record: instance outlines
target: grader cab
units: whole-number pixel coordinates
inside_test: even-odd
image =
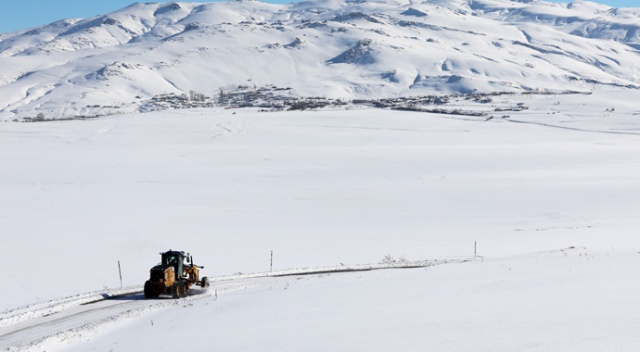
[[[145,282],[144,289],[144,294],[146,298],[154,298],[164,294],[170,294],[174,298],[184,297],[188,296],[193,285],[199,286],[204,289],[209,288],[209,281],[207,277],[199,278],[199,270],[205,267],[193,264],[193,258],[189,254],[182,251],[176,251],[170,250],[161,254],[161,263],[150,269],[150,278]]]

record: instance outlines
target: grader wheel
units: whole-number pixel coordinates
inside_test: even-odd
[[[154,293],[152,291],[151,287],[151,283],[148,281],[146,281],[144,287],[144,294],[145,298],[152,298],[154,297]]]
[[[172,297],[175,299],[177,299],[181,297],[182,295],[182,286],[181,284],[176,282],[176,283],[173,284],[171,289]]]
[[[210,287],[210,283],[208,277],[203,277],[200,284],[201,287],[206,290]]]

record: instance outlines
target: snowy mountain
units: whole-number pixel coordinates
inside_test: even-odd
[[[10,119],[40,116],[56,118],[125,113],[149,109],[151,99],[163,94],[180,95],[198,93],[213,98],[225,89],[238,86],[279,88],[278,93],[301,97],[311,96],[346,99],[482,92],[587,91],[601,87],[618,87],[636,89],[640,86],[640,9],[618,9],[583,1],[563,4],[532,0],[489,0],[369,1],[317,0],[285,5],[277,5],[251,1],[236,1],[220,3],[157,3],[135,4],[110,14],[86,19],[63,20],[38,28],[0,35],[0,119]]]

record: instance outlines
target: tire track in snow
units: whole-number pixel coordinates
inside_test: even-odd
[[[154,311],[187,304],[194,301],[210,298],[216,298],[219,292],[227,293],[233,291],[249,288],[256,285],[235,281],[221,286],[218,290],[207,292],[195,289],[193,295],[179,300],[171,298],[145,299],[141,291],[133,294],[128,294],[80,304],[61,312],[18,324],[9,328],[3,328],[0,332],[0,351],[21,351],[42,350],[45,344],[69,343],[90,338],[108,325],[118,323],[124,320],[138,318]]]

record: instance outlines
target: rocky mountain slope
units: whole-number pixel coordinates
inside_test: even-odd
[[[206,100],[210,104],[218,104],[227,91],[240,87],[247,92],[263,89],[263,96],[320,97],[342,100],[406,96],[506,92],[536,92],[586,91],[612,87],[636,90],[640,85],[640,9],[618,9],[583,1],[564,4],[532,0],[409,0],[375,1],[315,0],[287,5],[278,5],[252,1],[209,3],[157,3],[135,4],[110,14],[86,19],[70,19],[27,30],[0,35],[0,119],[88,117],[163,108],[168,105],[153,104],[159,96],[182,97],[187,101]]]

